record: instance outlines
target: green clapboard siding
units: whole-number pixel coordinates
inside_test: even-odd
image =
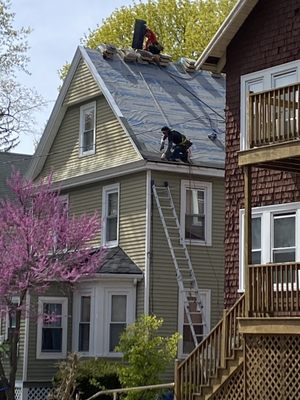
[[[96,150],[95,154],[79,157],[80,106],[89,102],[76,104],[67,108],[66,112],[52,145],[40,175],[42,177],[47,175],[53,171],[53,180],[58,181],[98,171],[102,171],[106,169],[126,164],[141,159],[141,157],[136,151],[129,138],[125,133],[122,127],[113,113],[104,96],[100,95],[92,100],[96,102]],[[83,91],[89,89],[84,87]]]
[[[152,177],[158,186],[168,180],[177,212],[178,217],[180,218],[180,212],[181,180],[192,180],[197,181],[212,182],[212,212],[213,216],[212,239],[212,246],[187,245],[197,279],[198,285],[200,289],[211,289],[211,328],[219,321],[223,309],[224,277],[224,252],[223,248],[224,234],[224,188],[223,179],[218,178],[187,176],[177,176],[170,174],[155,172]],[[178,286],[174,267],[163,228],[156,205],[154,203],[153,210],[152,239],[151,288],[150,311],[164,319],[164,326],[163,330],[166,335],[178,330]]]
[[[83,101],[87,97],[99,95],[100,91],[99,87],[92,76],[85,63],[81,58],[79,63],[70,85],[67,93],[64,100],[64,104],[70,104],[74,102]]]
[[[17,369],[16,380],[22,380],[23,378],[23,366],[24,352],[25,324],[25,320],[23,317],[21,321],[20,334],[20,338],[18,348],[18,358]],[[2,335],[6,336],[7,332],[6,331],[6,317],[3,317],[1,321],[1,335]],[[4,359],[3,363],[5,372],[7,379],[9,376],[9,364],[8,359]]]
[[[96,211],[101,215],[102,203],[102,187],[108,185],[115,183],[120,183],[120,238],[119,243],[122,248],[133,261],[142,269],[144,268],[145,240],[145,218],[146,212],[145,208],[146,196],[146,173],[139,173],[113,180],[85,186],[65,192],[69,197],[69,201],[71,212],[78,215],[85,212],[90,213]],[[55,372],[56,368],[57,360],[36,360],[36,336],[37,334],[36,323],[33,319],[30,323],[29,339],[28,372],[28,381],[49,381]],[[143,289],[140,283],[139,285],[137,303],[137,309],[143,310]],[[67,292],[62,293],[59,289],[52,288],[46,295],[53,296],[67,296]],[[68,332],[68,350],[71,349],[71,324],[72,322],[69,317]],[[69,316],[71,313],[71,300],[69,297]],[[101,242],[99,237],[98,244]]]
[[[122,177],[93,184],[82,186],[64,193],[69,195],[69,201],[71,213],[77,214],[98,212],[101,218],[102,206],[102,191],[104,186],[120,183],[119,228],[119,245],[136,264],[142,269],[144,268],[145,230],[146,208],[146,174],[143,172]],[[99,238],[95,240],[94,245],[100,245],[101,241],[101,234]]]

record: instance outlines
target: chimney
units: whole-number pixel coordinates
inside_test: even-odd
[[[145,36],[146,26],[146,21],[138,19],[135,20],[135,21],[133,37],[132,46],[133,49],[141,49],[143,48],[144,34]]]

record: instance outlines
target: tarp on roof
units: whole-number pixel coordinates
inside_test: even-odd
[[[161,135],[160,128],[166,124],[185,135],[193,142],[192,151],[192,162],[196,165],[217,168],[224,168],[225,152],[225,118],[224,114],[225,100],[225,78],[220,75],[216,76],[206,71],[199,71],[188,74],[180,64],[171,63],[166,67],[160,67],[156,65],[124,62],[119,55],[115,54],[112,60],[106,60],[98,50],[85,49],[88,57],[113,98],[122,115],[124,123],[144,158],[153,161],[161,161],[159,151]],[[211,140],[208,136],[216,134],[216,140]]]

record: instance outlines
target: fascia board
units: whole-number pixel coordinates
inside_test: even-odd
[[[100,182],[105,180],[114,179],[121,176],[133,174],[140,172],[145,172],[150,170],[157,171],[168,172],[178,174],[192,174],[195,176],[207,176],[220,178],[224,178],[225,174],[224,169],[198,167],[194,166],[194,167],[189,166],[172,164],[173,165],[151,162],[147,162],[144,160],[126,164],[107,170],[95,172],[75,177],[62,181],[54,182],[54,187],[58,186],[62,190],[70,189],[76,187],[93,183]]]
[[[106,273],[102,273],[100,272],[98,273],[85,278],[81,278],[78,282],[102,281],[105,280],[105,281],[110,280],[135,280],[141,281],[143,278],[143,273],[139,274],[122,274]]]
[[[228,45],[239,29],[254,7],[257,4],[258,0],[239,0],[229,14],[220,27],[196,62],[195,65],[197,70],[201,69],[209,56],[213,56],[226,57],[226,50]],[[226,39],[225,35],[228,35]],[[218,48],[218,53],[216,53]]]
[[[70,69],[68,74],[64,82],[49,118],[42,136],[40,140],[36,150],[32,157],[32,161],[26,175],[31,179],[35,179],[40,172],[43,166],[54,140],[56,136],[57,132],[65,114],[67,107],[63,105],[64,100],[78,65],[81,58],[81,53],[78,47],[72,61]]]
[[[119,108],[114,99],[93,63],[91,61],[84,47],[83,46],[79,46],[80,51],[87,66],[97,83],[101,91],[106,99],[112,110],[130,141],[138,156],[142,159],[144,159],[139,150],[137,144],[134,140],[133,137],[130,133],[131,128],[129,126],[126,119]]]

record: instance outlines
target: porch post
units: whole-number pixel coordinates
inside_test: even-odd
[[[251,175],[251,165],[244,166],[244,204],[245,208],[244,221],[244,250],[243,254],[244,258],[244,271],[245,293],[245,315],[249,317],[250,305],[250,296],[249,271],[249,264],[251,264],[252,252],[252,241],[251,204],[251,186],[252,182]]]

